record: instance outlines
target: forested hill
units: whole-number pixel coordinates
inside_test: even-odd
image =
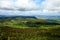
[[[36,19],[36,17],[34,16],[8,16],[0,15],[0,19],[6,19],[13,18],[11,19],[20,18],[32,18]]]

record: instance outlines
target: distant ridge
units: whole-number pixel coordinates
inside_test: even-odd
[[[5,18],[3,19],[10,18],[32,18],[36,19],[36,17],[34,16],[12,16],[0,15],[0,19]]]
[[[42,18],[47,19],[55,19],[53,18],[58,19],[56,18],[60,19],[60,16],[54,15],[49,15],[51,16],[45,15],[40,15],[32,16],[28,16],[16,15],[0,15],[0,18],[20,18],[18,17],[23,18],[33,18],[38,19]]]

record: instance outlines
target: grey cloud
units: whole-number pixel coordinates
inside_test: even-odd
[[[34,10],[38,10],[40,9],[36,9],[35,7],[35,9],[31,8],[33,9],[25,8],[15,8],[17,9],[13,8],[0,8],[0,10],[12,10],[23,11],[30,11]]]
[[[25,8],[20,8],[16,10],[21,11],[30,11],[34,10],[38,10],[40,9],[35,9],[31,8],[33,9]]]
[[[60,2],[55,2],[57,3],[53,3],[53,6],[58,7],[60,7]]]
[[[0,10],[14,10],[11,8],[0,8]]]

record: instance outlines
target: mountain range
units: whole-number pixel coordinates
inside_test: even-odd
[[[19,15],[15,16],[11,15],[10,16],[6,15],[0,15],[0,18],[10,18],[8,17],[15,18],[19,17],[24,18],[34,18],[41,19],[39,18],[50,19],[60,19],[60,16],[54,15],[49,15],[51,16],[47,15],[43,15],[31,16],[25,16]]]

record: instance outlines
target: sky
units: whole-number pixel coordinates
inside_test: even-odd
[[[30,16],[30,15],[34,16],[39,15],[60,15],[60,0],[0,0],[0,15],[25,15],[23,16],[27,15]]]

